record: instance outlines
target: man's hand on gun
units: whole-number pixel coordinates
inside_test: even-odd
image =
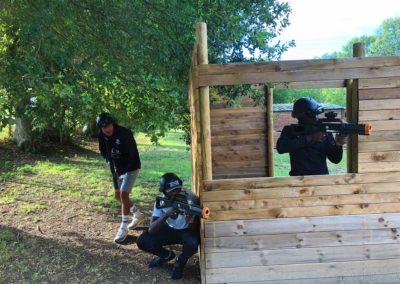
[[[179,213],[180,212],[176,209],[171,207],[170,209],[165,212],[167,213],[165,213],[167,217],[169,217],[173,219],[176,219],[178,217]]]

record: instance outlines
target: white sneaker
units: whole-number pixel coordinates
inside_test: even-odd
[[[114,242],[118,243],[122,243],[126,238],[128,235],[128,229],[126,228],[120,227],[114,239]]]
[[[133,213],[133,218],[131,222],[128,226],[128,229],[132,230],[134,229],[145,220],[145,216],[144,213],[140,212],[141,211],[137,211]]]

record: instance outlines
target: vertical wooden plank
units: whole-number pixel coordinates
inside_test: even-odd
[[[354,80],[347,80],[345,81],[346,87],[346,109],[345,116],[347,121],[349,122],[351,121],[352,111],[352,103],[351,99],[352,97],[351,92],[352,94],[352,88],[351,88],[353,81]],[[348,140],[347,151],[347,170],[348,174],[353,172],[352,165],[352,157],[354,156],[353,151],[354,147],[353,146],[353,140],[351,136],[350,136]]]
[[[352,123],[358,123],[359,99],[358,88],[359,90],[359,79],[347,80],[347,103],[347,120]],[[354,173],[358,173],[358,135],[351,135],[349,138],[349,144],[347,156],[348,158],[347,162],[348,168],[348,172]],[[365,57],[365,43],[354,43],[353,48],[353,57]]]
[[[210,115],[209,87],[199,87],[200,105],[200,118],[201,122],[200,125],[201,129],[202,159],[202,167],[203,179],[208,180],[212,180],[212,165],[211,142]],[[198,23],[196,27],[197,40],[198,48],[198,65],[208,64],[208,57],[207,34],[207,27],[205,23]]]
[[[196,195],[200,195],[201,167],[201,161],[200,157],[201,153],[201,145],[199,142],[198,131],[199,133],[199,110],[198,89],[196,85],[195,78],[195,72],[197,64],[197,44],[195,44],[193,48],[192,55],[191,65],[189,73],[189,83],[188,88],[190,119],[191,147],[192,165],[192,190]]]
[[[266,103],[267,135],[267,153],[268,171],[267,175],[271,177],[274,176],[274,138],[273,117],[273,89],[267,86],[266,87]]]
[[[202,180],[212,180],[212,163],[211,140],[210,111],[209,91],[209,87],[199,87],[197,92],[199,101],[200,128],[201,154],[199,158],[201,159],[201,179],[200,181],[199,196],[202,203]],[[197,64],[208,64],[207,28],[206,23],[197,23],[196,28]],[[201,220],[200,229],[200,254],[199,261],[200,265],[201,283],[206,283],[205,253],[204,248],[204,220]],[[198,81],[196,77],[196,82]]]

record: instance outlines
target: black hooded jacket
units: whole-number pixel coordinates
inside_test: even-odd
[[[282,131],[277,143],[277,150],[279,154],[289,153],[291,166],[290,176],[317,175],[329,174],[326,160],[327,158],[333,163],[338,164],[342,159],[343,151],[343,147],[337,146],[331,133],[327,133],[327,137],[325,141],[321,143],[312,142],[308,142],[305,135],[298,136],[294,134],[289,126],[285,126]]]
[[[98,136],[99,142],[99,147],[102,157],[114,167],[114,171],[119,175],[123,175],[127,172],[136,170],[141,168],[141,163],[137,146],[136,142],[131,131],[126,128],[121,126],[115,125],[114,132],[112,136],[108,137],[100,131]]]

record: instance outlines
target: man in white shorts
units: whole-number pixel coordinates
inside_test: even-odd
[[[115,198],[121,205],[122,221],[114,240],[117,244],[124,241],[128,234],[128,229],[133,229],[139,225],[144,219],[144,214],[138,211],[136,207],[130,199],[130,194],[140,170],[141,164],[136,142],[131,131],[124,127],[117,125],[114,119],[107,113],[102,113],[97,117],[96,122],[100,130],[99,135],[99,147],[101,155],[110,165],[110,169],[113,177],[113,181],[115,192]],[[130,212],[132,215],[132,221],[128,224]]]

